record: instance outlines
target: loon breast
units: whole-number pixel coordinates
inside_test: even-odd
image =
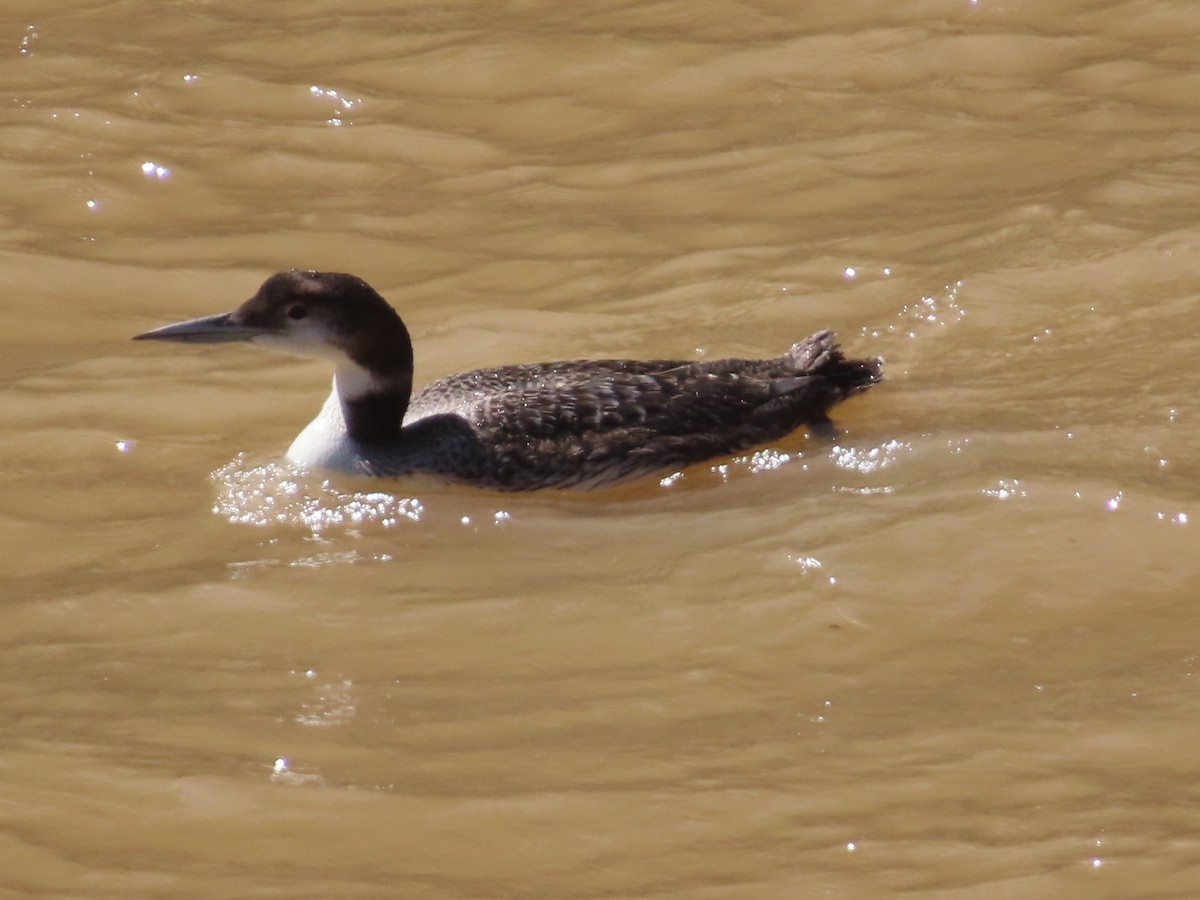
[[[354,473],[362,470],[362,456],[359,446],[350,438],[342,412],[341,402],[335,384],[317,416],[297,435],[286,452],[286,458],[298,464],[308,467]]]

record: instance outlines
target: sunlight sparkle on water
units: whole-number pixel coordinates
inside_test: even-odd
[[[1020,481],[1015,478],[1010,480],[1000,480],[995,488],[986,488],[982,490],[983,494],[1002,501],[1012,498],[1026,498],[1027,492],[1020,487]]]
[[[361,99],[350,99],[341,95],[336,89],[322,87],[314,84],[309,87],[309,93],[314,97],[334,101],[334,107],[332,116],[326,120],[327,124],[336,127],[346,124],[351,124],[348,119],[343,119],[343,114],[349,112],[362,103]]]
[[[394,496],[383,491],[361,492],[340,492],[328,479],[317,485],[299,478],[303,471],[277,463],[246,468],[244,456],[240,455],[211,475],[219,493],[212,510],[233,523],[263,527],[271,525],[300,525],[317,534],[326,529],[374,524],[383,529],[395,528],[403,521],[420,522],[425,510],[419,499]]]
[[[822,567],[822,563],[818,558],[810,556],[795,556],[788,554],[787,558],[791,561],[795,562],[801,571],[805,573]]]
[[[313,727],[328,727],[341,725],[352,719],[356,715],[357,707],[352,679],[344,679],[337,682],[320,685],[318,689],[319,693],[313,701],[302,703],[299,712],[294,718],[298,724]]]
[[[40,36],[35,25],[31,24],[26,27],[24,34],[19,42],[19,53],[24,56],[28,56],[32,54],[34,49],[34,44]]]
[[[757,473],[777,469],[792,459],[789,454],[768,448],[756,452],[749,458],[749,467],[752,473]]]
[[[966,313],[959,303],[959,293],[964,284],[961,280],[957,280],[951,284],[946,285],[944,297],[940,298],[929,295],[923,295],[916,301],[904,305],[897,317],[897,321],[884,327],[864,327],[861,332],[865,336],[877,337],[887,334],[916,338],[920,330],[931,327],[944,328],[964,318]],[[890,274],[890,270],[885,268],[885,274]]]
[[[1159,512],[1155,515],[1158,521],[1169,521],[1173,524],[1178,525],[1187,525],[1189,521],[1188,513],[1182,512],[1172,515],[1163,512]]]
[[[146,161],[141,164],[141,169],[145,177],[161,181],[167,179],[171,174],[171,169],[151,161]]]
[[[282,784],[293,784],[297,785],[322,781],[320,776],[315,774],[302,774],[293,770],[291,760],[286,757],[279,757],[274,759],[271,765],[270,781]]]
[[[878,447],[864,448],[843,447],[839,445],[832,447],[830,452],[835,464],[840,468],[857,471],[863,474],[868,474],[885,468],[895,462],[901,450],[911,451],[911,444],[897,440],[892,440]]]

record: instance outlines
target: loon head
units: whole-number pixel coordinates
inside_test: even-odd
[[[350,361],[371,374],[386,377],[400,368],[411,367],[411,342],[403,322],[389,304],[363,280],[347,274],[292,270],[275,274],[265,281],[256,294],[232,312],[199,318],[165,326],[136,336],[134,340],[159,340],[192,343],[245,342],[293,354],[332,360],[338,366]]]
[[[385,439],[393,426],[398,430],[411,393],[413,360],[411,341],[405,325],[391,306],[363,280],[347,274],[291,270],[275,274],[264,282],[255,295],[231,312],[188,320],[136,335],[134,340],[158,340],[188,343],[225,343],[244,342],[287,353],[330,360],[335,366],[335,384],[352,434],[355,430],[355,408],[370,408],[375,411],[369,431],[358,436],[364,439]]]

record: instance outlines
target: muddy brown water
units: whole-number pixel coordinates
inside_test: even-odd
[[[1200,6],[1190,0],[990,2],[449,4],[104,2],[13,4],[0,28],[0,260],[4,297],[0,371],[0,892],[13,897],[1195,897],[1200,890],[1200,480],[1197,463],[1200,254]],[[597,494],[501,495],[424,481],[370,483],[281,467],[280,454],[325,397],[323,365],[240,348],[140,346],[127,338],[158,324],[233,308],[273,271],[291,266],[355,272],[393,300],[414,333],[419,382],[474,366],[578,357],[772,355],[821,326],[836,329],[849,352],[884,356],[888,381],[837,411],[838,441],[786,440],[759,452]]]

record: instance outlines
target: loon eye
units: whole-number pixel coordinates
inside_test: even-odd
[[[297,304],[290,307],[287,312],[288,317],[294,320],[300,320],[305,318],[308,312],[305,306]]]

